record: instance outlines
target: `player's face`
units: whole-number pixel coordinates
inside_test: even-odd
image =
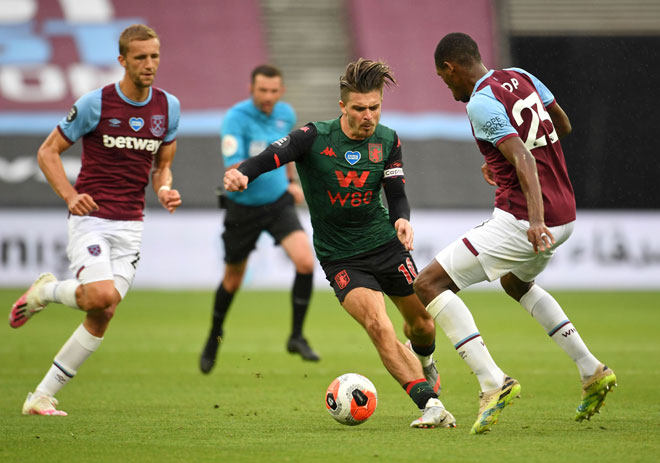
[[[119,56],[119,62],[125,69],[126,74],[131,82],[138,88],[147,88],[152,85],[159,65],[160,56],[159,49],[160,45],[158,39],[154,38],[147,40],[133,40],[129,42],[128,50],[125,56]]]
[[[374,90],[367,93],[363,93],[349,92],[347,101],[340,100],[339,104],[343,115],[341,122],[343,131],[349,138],[359,140],[368,138],[373,134],[380,120],[382,100],[382,90]]]
[[[437,75],[440,76],[451,91],[456,101],[460,101],[466,103],[469,101],[471,94],[471,88],[467,89],[461,78],[457,68],[452,66],[445,66],[443,67],[436,67]]]
[[[257,108],[268,115],[272,112],[274,106],[281,97],[284,92],[284,88],[282,83],[282,79],[280,76],[268,77],[264,75],[257,74],[253,82],[250,87],[250,91],[254,103]]]

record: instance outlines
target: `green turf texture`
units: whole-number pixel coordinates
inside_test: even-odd
[[[572,420],[580,395],[580,383],[575,366],[521,307],[501,292],[467,292],[461,295],[470,307],[489,350],[504,371],[521,381],[523,396],[503,412],[497,425],[487,435],[468,435],[478,409],[478,383],[442,332],[438,330],[436,355],[443,382],[442,400],[458,421],[457,429],[410,429],[409,424],[419,414],[412,402],[385,370],[365,333],[328,292],[315,292],[305,330],[310,343],[323,356],[320,363],[307,363],[285,351],[291,316],[288,292],[239,292],[225,324],[225,338],[216,367],[207,377],[198,371],[198,359],[210,322],[212,292],[152,292],[135,290],[122,302],[100,349],[81,368],[77,375],[57,396],[68,417],[21,416],[20,411],[27,392],[34,389],[50,365],[55,354],[83,318],[81,313],[54,303],[19,330],[5,324],[0,330],[0,461],[4,463],[41,461],[138,462],[483,462],[551,462],[564,461],[605,462],[657,462],[660,445],[660,400],[656,390],[660,381],[660,292],[553,292],[594,354],[616,371],[619,386],[607,399],[605,408],[590,422],[578,423]],[[348,427],[336,423],[325,410],[324,393],[333,378],[347,372],[358,372],[370,378],[378,388],[379,403],[375,414],[362,426]],[[0,306],[8,310],[22,290],[1,290]],[[391,317],[401,334],[401,316],[388,304]]]

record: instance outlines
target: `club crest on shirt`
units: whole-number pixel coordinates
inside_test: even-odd
[[[361,153],[358,151],[348,151],[346,152],[345,153],[345,158],[350,165],[354,165],[359,161],[361,157]]]
[[[93,256],[99,256],[101,253],[101,249],[100,245],[96,244],[95,245],[91,245],[87,247],[89,253]]]
[[[138,132],[144,126],[144,122],[143,118],[139,117],[131,117],[129,120],[129,126],[136,132]]]
[[[152,134],[156,137],[161,137],[165,132],[165,115],[151,115],[151,123],[150,130]]]
[[[369,156],[369,160],[374,163],[378,163],[382,161],[383,157],[382,144],[376,143],[369,143],[368,146]]]

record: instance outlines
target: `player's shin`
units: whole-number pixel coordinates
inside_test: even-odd
[[[520,303],[545,330],[553,340],[576,364],[583,380],[591,376],[599,365],[599,361],[593,356],[568,318],[556,300],[538,285],[534,284],[526,294],[520,299]]]
[[[427,309],[450,340],[461,357],[468,365],[477,377],[482,390],[489,390],[501,386],[505,376],[501,369],[496,365],[484,343],[469,310],[462,300],[450,290],[446,290],[429,303]]]
[[[103,339],[92,335],[81,324],[72,335],[65,343],[55,357],[53,364],[41,382],[37,387],[35,392],[52,397],[76,374],[79,368],[85,361],[99,346]]]

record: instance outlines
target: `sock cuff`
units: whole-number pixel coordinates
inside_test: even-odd
[[[104,338],[102,336],[101,338],[94,336],[87,331],[82,323],[75,331],[73,334],[73,337],[82,347],[91,352],[94,352],[100,345]]]
[[[440,294],[435,298],[427,305],[426,309],[435,320],[439,314],[454,297],[458,297],[452,291],[448,289]]]
[[[403,386],[406,391],[407,394],[411,394],[410,393],[413,387],[414,386],[421,383],[427,382],[425,378],[421,378],[416,380],[407,383]]]
[[[520,303],[531,315],[534,307],[539,300],[547,294],[545,290],[536,284],[533,284],[531,288],[520,298]]]

